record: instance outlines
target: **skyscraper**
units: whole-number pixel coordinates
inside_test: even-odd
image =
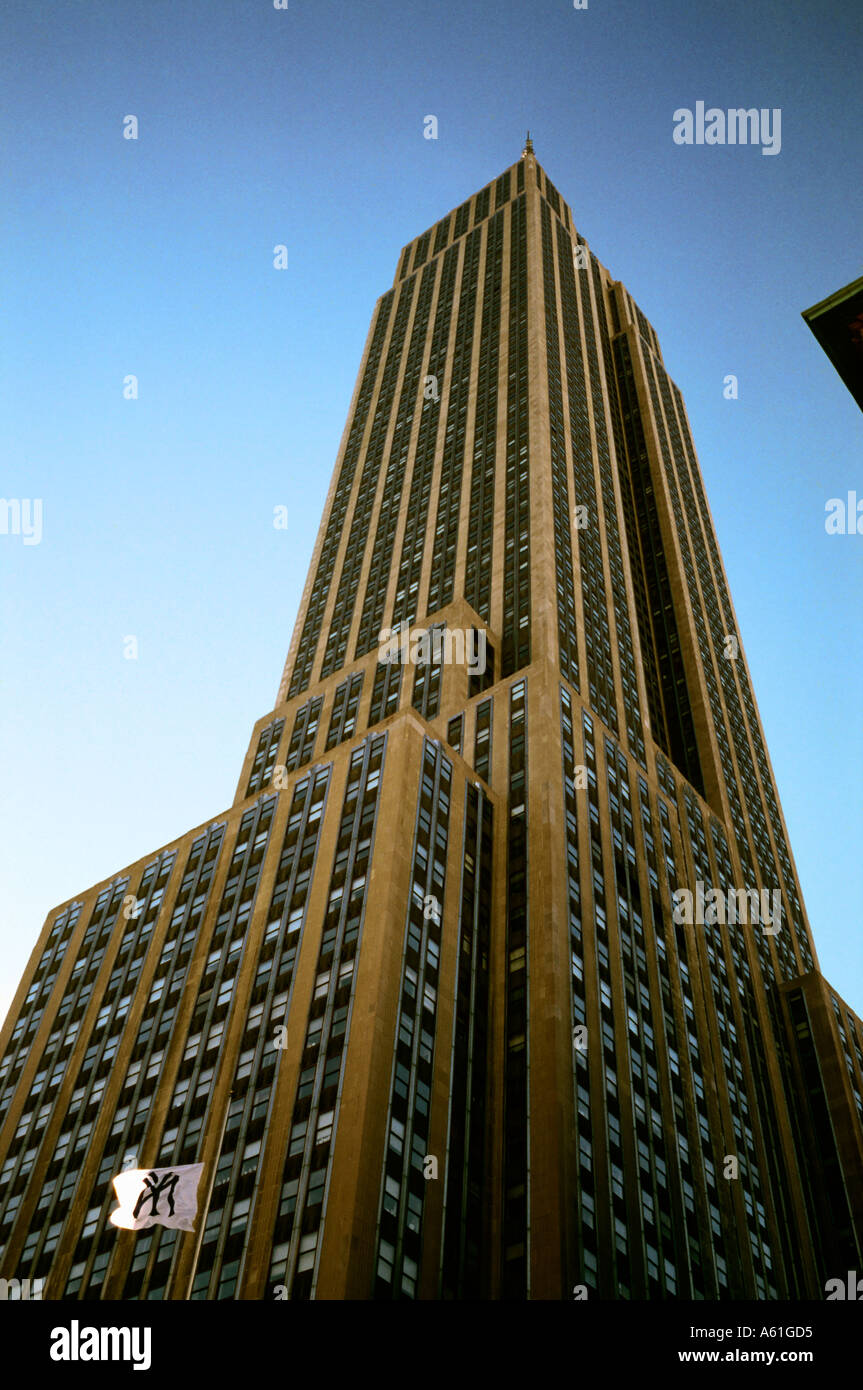
[[[825,1282],[860,1263],[863,1231],[863,1025],[820,975],[681,393],[665,371],[655,329],[589,248],[528,142],[519,161],[402,250],[394,281],[375,308],[276,705],[255,724],[231,809],[50,913],[0,1038],[0,1234],[3,1276],[46,1280],[45,1298],[474,1299],[824,1297]],[[108,1220],[119,1169],[203,1162],[207,1198],[197,1237],[162,1228],[119,1233]]]
[[[831,296],[803,312],[803,317],[859,406],[863,409],[863,276],[837,291]]]

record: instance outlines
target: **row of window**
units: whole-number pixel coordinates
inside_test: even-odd
[[[523,679],[510,686],[509,721],[505,1014],[503,1198],[503,1277],[502,1294],[505,1299],[523,1299],[529,1296],[529,1247],[528,1089],[529,1085],[528,1012],[529,977],[528,966],[529,930],[527,764],[527,722],[526,683]]]
[[[346,658],[348,638],[353,619],[361,573],[365,559],[372,513],[374,509],[384,450],[396,401],[395,393],[407,339],[417,281],[411,278],[400,285],[393,325],[380,380],[374,398],[375,411],[363,455],[362,471],[353,507],[320,674],[321,679],[341,668]]]
[[[356,471],[395,298],[394,291],[390,290],[379,301],[370,343],[354,411],[349,426],[348,436],[328,519],[299,643],[284,698],[290,699],[308,688],[322,627],[323,618],[335,570],[335,563],[343,534]]]
[[[429,1153],[429,1130],[434,1048],[436,1035],[439,968],[452,786],[452,765],[438,746],[425,739],[424,744],[405,933],[391,1087],[387,1119],[387,1137],[378,1220],[375,1293],[377,1298],[416,1298],[422,1247],[422,1219],[427,1176],[423,1168]]]
[[[315,983],[306,1028],[298,1087],[295,1099],[270,1262],[270,1282],[285,1286],[291,1299],[307,1300],[312,1297],[322,1231],[327,1188],[355,980],[355,965],[359,949],[386,740],[386,734],[367,738],[351,755],[319,953]]]
[[[383,619],[385,601],[393,565],[393,553],[406,472],[409,464],[416,467],[416,444],[412,450],[414,414],[419,409],[424,451],[433,455],[439,418],[439,402],[427,397],[424,387],[430,369],[425,360],[430,316],[439,262],[435,261],[426,267],[421,276],[410,338],[404,364],[402,384],[379,503],[376,529],[370,546],[369,569],[354,655],[356,659],[376,647]]]
[[[512,197],[512,169],[503,172],[493,185],[488,185],[433,227],[405,247],[396,276],[397,280],[402,279],[410,272],[415,273],[425,262],[433,236],[432,255],[436,255],[448,245],[450,233],[455,240],[464,235],[470,224],[475,228],[489,217],[491,209],[491,195],[494,190],[494,211],[498,212]],[[517,169],[517,183],[519,193],[524,189],[523,166],[519,165]],[[473,217],[471,221],[470,212],[473,204]]]

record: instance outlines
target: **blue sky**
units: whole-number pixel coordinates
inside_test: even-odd
[[[827,536],[824,503],[862,486],[860,413],[799,315],[860,273],[861,12],[839,0],[732,0],[722,5],[593,0],[580,12],[567,3],[303,3],[112,0],[39,7],[13,0],[5,6],[0,102],[5,327],[0,392],[0,495],[43,500],[42,542],[0,535],[2,811],[0,1017],[7,1009],[47,910],[229,806],[253,722],[273,705],[374,301],[391,284],[400,247],[518,158],[528,125],[539,157],[599,258],[625,283],[657,329],[666,363],[686,400],[822,967],[859,1013],[863,1008],[860,904],[863,535]],[[674,144],[673,112],[697,103],[782,109],[782,150]],[[138,116],[138,141],[122,139],[125,115]],[[739,399],[722,397],[726,373],[739,376]],[[288,246],[288,270],[273,270],[274,245]],[[438,140],[423,139],[425,115],[438,116]],[[287,531],[272,528],[274,506],[288,507]],[[139,399],[123,399],[126,375],[138,376]],[[122,656],[127,635],[139,640],[138,660]]]

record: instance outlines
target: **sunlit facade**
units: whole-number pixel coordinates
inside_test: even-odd
[[[45,1279],[46,1299],[612,1299],[823,1298],[826,1280],[861,1266],[863,1167],[863,1026],[821,977],[681,393],[665,370],[656,334],[628,292],[597,260],[528,143],[518,162],[403,249],[392,287],[377,301],[276,705],[256,723],[231,808],[50,913],[0,1037],[0,1276]],[[132,1158],[142,1168],[203,1161],[207,1180],[201,1238],[158,1227],[137,1234],[113,1228],[111,1178]],[[398,638],[416,630],[438,634],[426,651]]]

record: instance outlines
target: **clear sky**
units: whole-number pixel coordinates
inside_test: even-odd
[[[273,704],[375,299],[390,286],[401,246],[517,160],[529,126],[538,156],[600,260],[626,284],[657,330],[667,366],[685,396],[823,972],[863,1012],[860,888],[863,743],[863,535],[827,535],[825,502],[863,489],[863,418],[799,314],[860,274],[863,9],[847,0],[733,0],[682,4],[629,0],[468,2],[290,0],[286,11],[265,0],[98,0],[52,5],[6,0],[0,90],[4,326],[0,398],[0,496],[43,500],[41,542],[0,534],[2,801],[0,884],[0,1017],[5,1013],[48,910],[229,806],[253,722]],[[781,109],[781,149],[675,144],[673,113],[697,104]],[[275,245],[288,246],[288,270],[273,269]],[[723,379],[738,376],[739,399],[724,399]],[[138,117],[138,140],[123,139],[125,116]],[[123,399],[124,378],[138,377],[138,400]],[[425,116],[438,117],[438,139],[423,138]],[[272,527],[277,505],[288,507],[287,530]],[[138,660],[124,659],[126,637],[137,637]]]

